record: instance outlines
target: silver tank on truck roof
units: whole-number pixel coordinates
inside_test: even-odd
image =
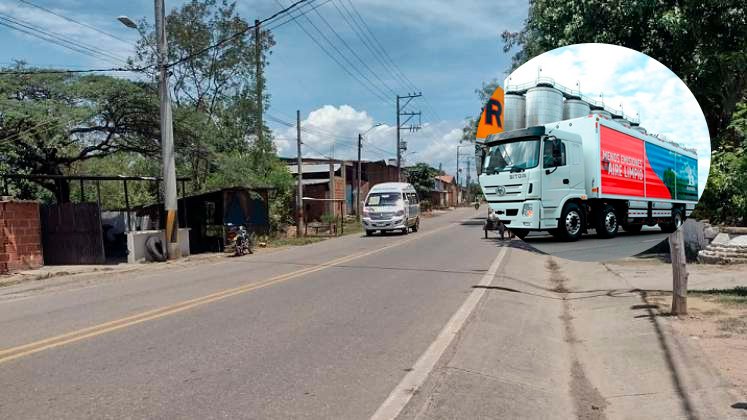
[[[506,93],[504,97],[504,131],[507,131],[524,128],[526,120],[525,112],[526,102],[526,98],[522,95],[518,93]]]
[[[529,127],[559,121],[563,119],[563,95],[561,91],[552,87],[540,85],[527,90],[526,99],[526,126]]]
[[[563,120],[583,117],[589,115],[590,111],[590,105],[586,102],[580,99],[575,99],[571,98],[566,100],[563,104]]]

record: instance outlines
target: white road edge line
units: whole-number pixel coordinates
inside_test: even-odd
[[[422,386],[445,351],[457,335],[471,314],[486,291],[485,287],[479,287],[473,289],[468,297],[447,323],[433,342],[417,361],[413,367],[393,390],[388,397],[372,416],[370,420],[386,420],[395,419],[405,407],[412,397]],[[488,271],[479,282],[479,286],[490,286],[501,263],[508,249],[503,247],[491,265]]]

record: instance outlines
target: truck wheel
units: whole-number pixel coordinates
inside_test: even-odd
[[[631,233],[639,233],[642,229],[643,225],[641,224],[626,224],[622,226],[625,231]]]
[[[683,224],[684,220],[683,214],[681,209],[677,208],[672,210],[671,222],[667,223],[659,223],[661,230],[666,233],[671,233],[675,231]]]
[[[611,238],[617,235],[619,226],[615,208],[612,205],[608,204],[603,206],[597,215],[595,228],[599,238]]]
[[[512,229],[513,234],[520,239],[522,239],[522,240],[527,236],[529,232],[528,230],[518,229]]]
[[[574,203],[567,203],[564,207],[558,225],[558,232],[563,240],[570,241],[576,241],[581,238],[584,224],[583,212],[578,204]]]

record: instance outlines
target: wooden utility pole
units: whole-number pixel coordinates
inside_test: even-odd
[[[688,275],[686,266],[686,262],[684,242],[684,237],[682,229],[678,229],[668,237],[670,248],[670,252],[672,265],[673,281],[672,303],[671,312],[672,315],[683,315],[687,314],[687,291]]]
[[[335,179],[334,160],[330,159],[329,162],[329,198],[334,200],[336,198],[335,183]],[[328,211],[332,217],[336,213],[335,205],[335,201],[328,201]]]
[[[254,36],[255,38],[255,62],[256,66],[255,75],[256,79],[257,103],[257,139],[259,147],[263,147],[263,96],[262,89],[263,91],[262,81],[263,79],[262,72],[261,39],[260,20],[255,20]]]
[[[361,161],[362,138],[362,134],[358,133],[358,144],[357,167],[356,173],[357,175],[357,179],[356,196],[355,194],[356,202],[356,218],[359,222],[361,218],[361,166],[362,168]]]
[[[297,237],[304,236],[303,186],[303,178],[302,157],[301,144],[302,146],[301,135],[300,110],[297,110],[297,122],[296,126],[297,130],[297,177],[297,198],[296,202],[297,214]]]

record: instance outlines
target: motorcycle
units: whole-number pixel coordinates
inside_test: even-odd
[[[242,256],[248,254],[253,254],[252,245],[252,239],[245,226],[241,225],[235,225],[231,223],[226,224],[227,232],[226,238],[228,246],[233,247],[235,257],[236,256]]]

